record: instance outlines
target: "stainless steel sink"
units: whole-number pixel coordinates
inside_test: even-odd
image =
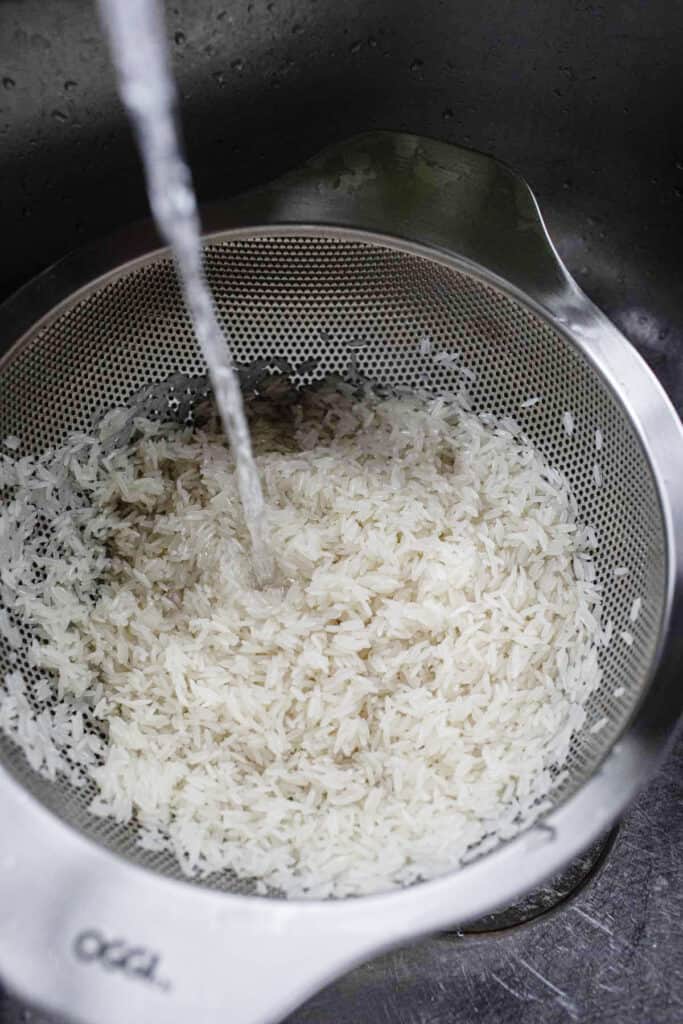
[[[522,172],[537,193],[559,252],[584,289],[636,345],[655,370],[681,412],[683,405],[683,292],[680,281],[683,222],[683,138],[681,123],[683,11],[665,0],[527,0],[513,5],[494,0],[348,0],[342,5],[329,0],[173,0],[167,5],[187,141],[201,201],[220,199],[267,180],[333,141],[370,128],[401,129],[489,152]],[[288,1024],[492,1024],[502,1021],[553,1024],[675,1024],[683,1015],[680,926],[683,745],[681,741],[624,822],[601,870],[577,896],[526,925],[468,935],[442,935],[369,963],[323,991],[289,1019]],[[103,43],[90,0],[4,0],[0,7],[0,274],[0,299],[71,249],[147,214],[136,153],[116,97]],[[0,995],[0,1023],[43,1022],[41,1014]]]

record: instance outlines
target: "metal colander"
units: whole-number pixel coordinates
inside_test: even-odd
[[[569,478],[584,522],[595,527],[598,537],[598,578],[605,591],[604,617],[614,623],[615,639],[602,655],[603,682],[591,699],[587,723],[573,746],[566,782],[555,791],[559,802],[589,777],[628,719],[646,684],[664,604],[666,575],[664,526],[652,473],[626,411],[590,364],[555,330],[523,306],[489,285],[422,257],[368,243],[334,237],[273,236],[226,241],[207,247],[207,270],[220,317],[238,363],[284,358],[294,365],[317,358],[316,374],[347,374],[352,350],[358,370],[369,379],[388,384],[457,391],[463,380],[456,368],[446,370],[433,356],[444,351],[458,355],[470,374],[466,382],[476,410],[515,417],[535,444]],[[37,453],[63,442],[73,431],[88,430],[101,412],[123,404],[165,419],[190,416],[193,403],[205,395],[205,368],[169,259],[156,258],[101,284],[70,304],[27,340],[0,378],[0,436],[18,435],[26,451]],[[182,878],[174,857],[137,849],[135,829],[91,816],[86,809],[95,792],[92,783],[81,790],[36,779],[18,750],[5,739],[0,750],[17,775],[51,809],[98,840],[153,869]],[[207,884],[248,891],[248,885],[217,874]],[[20,666],[28,682],[37,682],[40,674],[20,652]],[[635,597],[642,596],[642,611],[634,626],[629,619]],[[564,412],[570,410],[576,427],[570,437],[563,424]],[[430,337],[433,354],[420,356],[420,341]],[[631,647],[619,638],[623,630],[635,636]],[[531,408],[522,407],[530,396],[542,399]],[[596,449],[596,430],[604,436],[602,450]],[[614,576],[619,566],[628,567],[628,576]],[[607,721],[597,734],[591,730],[606,717]],[[10,669],[7,648],[3,668]]]
[[[491,228],[480,204],[481,233],[467,234],[455,255],[404,227],[403,238],[377,232],[377,224],[339,224],[338,197],[361,219],[368,190],[378,189],[382,162],[366,141],[364,163],[352,146],[341,173],[337,164],[311,165],[307,173],[330,183],[328,193],[315,192],[324,223],[326,198],[336,214],[327,225],[282,214],[286,199],[301,207],[302,178],[284,180],[277,193],[280,224],[245,226],[258,199],[248,199],[227,217],[225,210],[213,212],[205,265],[219,315],[238,365],[285,359],[293,365],[317,359],[313,376],[355,373],[394,386],[457,390],[466,366],[466,385],[475,410],[514,417],[548,460],[568,477],[583,521],[593,526],[599,540],[595,565],[604,594],[604,622],[613,622],[614,639],[601,653],[602,682],[589,701],[587,723],[573,742],[565,779],[552,796],[560,811],[587,789],[650,690],[672,611],[672,512],[640,412],[618,383],[620,359],[627,377],[632,362],[660,403],[656,416],[669,418],[667,441],[680,440],[676,418],[637,357],[609,324],[623,348],[615,362],[604,358],[606,321],[580,319],[581,310],[593,310],[564,275],[535,215],[546,253],[538,277],[552,282],[544,308],[528,286],[530,261],[520,234],[520,264],[507,278],[500,271],[507,227],[503,223],[494,272],[471,256]],[[26,454],[60,444],[73,431],[91,429],[101,412],[124,405],[153,417],[191,419],[193,406],[206,395],[205,367],[167,254],[139,241],[132,259],[120,260],[89,283],[84,268],[76,289],[53,304],[8,353],[0,371],[0,436],[17,435]],[[136,829],[89,815],[92,784],[76,790],[67,781],[47,782],[30,769],[21,751],[5,737],[0,738],[0,762],[19,787],[60,819],[103,847],[160,875],[187,881],[171,854],[144,851],[136,843]],[[564,843],[565,857],[619,812],[635,780],[633,758],[625,763],[623,789],[583,807],[584,834]],[[486,158],[458,154],[461,192],[473,166],[495,168],[501,183],[520,181]],[[254,887],[226,872],[204,879],[202,888],[249,895]],[[19,667],[30,684],[40,676],[21,650],[17,658],[0,643],[0,669]],[[563,830],[550,813],[538,827],[553,847]],[[504,897],[504,888],[489,880],[491,891],[478,910]],[[451,369],[433,357],[443,351],[459,356]],[[391,142],[400,158],[405,137],[386,136]],[[630,621],[635,598],[643,599],[636,622]],[[479,858],[480,871],[496,858],[489,852]],[[570,436],[563,421],[568,411],[575,426]],[[431,352],[423,355],[423,337],[431,340]],[[58,295],[48,280],[49,305]],[[547,856],[539,875],[554,866]],[[312,376],[295,376],[296,383],[309,383]],[[489,203],[497,196],[488,179]]]

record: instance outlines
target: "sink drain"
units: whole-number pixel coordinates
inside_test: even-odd
[[[587,851],[574,861],[562,872],[511,906],[478,919],[450,933],[465,938],[513,929],[531,922],[542,916],[555,912],[576,895],[596,876],[603,866],[614,844],[618,831],[618,826],[596,841]]]

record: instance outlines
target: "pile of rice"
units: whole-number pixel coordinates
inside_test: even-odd
[[[339,896],[372,892],[441,874],[519,830],[542,811],[566,759],[572,735],[586,720],[583,705],[600,680],[597,653],[600,601],[587,536],[567,485],[511,423],[479,418],[448,399],[349,397],[325,392],[307,395],[285,416],[259,415],[252,423],[254,447],[268,505],[268,525],[279,577],[265,590],[255,586],[230,454],[219,432],[138,423],[137,440],[112,453],[102,439],[75,435],[64,448],[37,459],[3,456],[0,482],[12,495],[0,514],[1,613],[0,632],[18,648],[18,621],[32,625],[31,662],[47,671],[38,693],[14,670],[0,688],[0,727],[21,745],[35,770],[98,787],[91,813],[133,824],[144,847],[171,850],[188,873],[232,872],[292,896]]]

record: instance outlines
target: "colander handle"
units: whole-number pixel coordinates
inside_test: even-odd
[[[186,1024],[194,1020],[209,1024],[273,1024],[328,981],[387,944],[416,931],[415,916],[423,917],[420,904],[413,913],[384,914],[371,907],[364,911],[357,901],[292,903],[288,901],[226,895],[171,880],[139,868],[91,843],[50,813],[0,766],[0,800],[3,814],[0,835],[0,980],[25,1001],[86,1024]]]
[[[62,823],[0,767],[0,801],[3,829],[0,833],[0,974],[20,997],[70,1019],[95,1024],[183,1024],[195,1020],[207,1024],[274,1024],[334,977],[389,946],[476,916],[528,891],[535,881],[579,853],[606,825],[602,807],[626,779],[632,786],[642,773],[642,754],[622,742],[619,756],[615,748],[593,781],[591,806],[579,802],[565,808],[563,820],[532,828],[503,848],[463,868],[468,882],[454,886],[453,876],[391,894],[364,899],[304,903],[225,895],[165,878],[111,855]],[[493,900],[491,877],[498,879]]]
[[[0,842],[0,976],[21,999],[86,1024],[186,1024],[194,1020],[207,1024],[274,1024],[324,984],[383,945],[392,931],[379,913],[359,915],[351,900],[345,905],[321,902],[293,905],[289,901],[229,896],[165,879],[104,853],[43,809],[32,805],[32,799],[10,780],[4,780],[3,838],[9,835],[10,843]],[[45,860],[46,848],[55,855]]]
[[[327,148],[298,169],[215,210],[224,229],[226,212],[238,227],[255,227],[260,224],[331,226],[378,235],[384,242],[393,238],[453,256],[498,277],[543,306],[551,314],[562,314],[565,306],[585,299],[562,263],[549,236],[534,195],[523,178],[492,157],[443,142],[402,133],[374,132],[359,135]],[[211,234],[213,217],[209,209],[205,226]]]

